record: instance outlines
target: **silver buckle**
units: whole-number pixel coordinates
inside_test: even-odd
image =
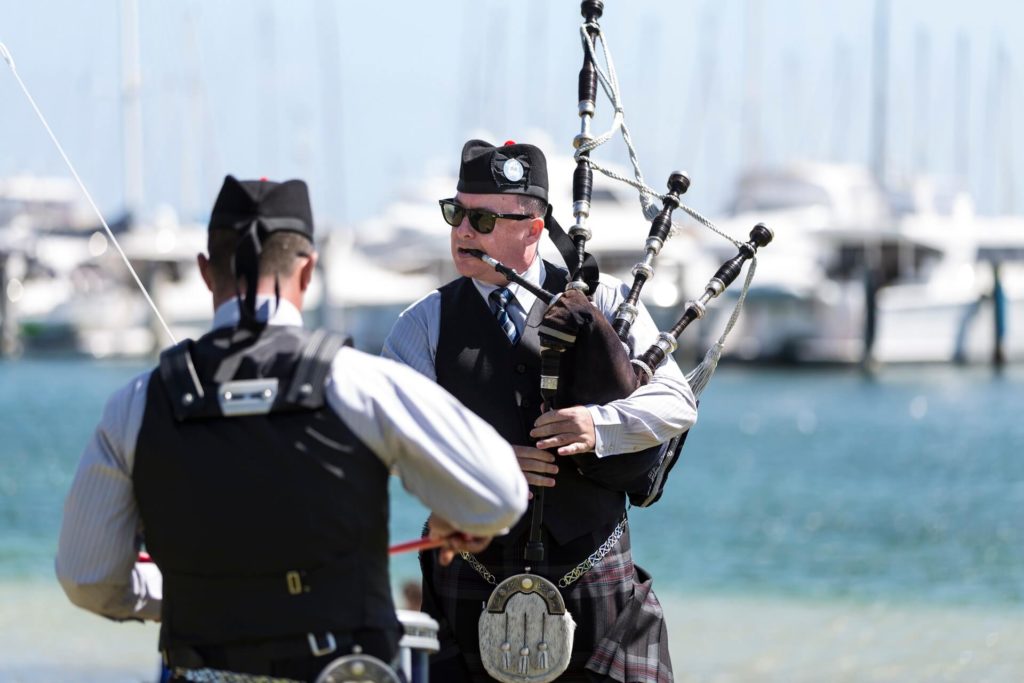
[[[327,646],[320,648],[318,637],[313,633],[308,633],[307,637],[312,655],[317,657],[332,653],[337,649],[335,638],[331,632],[325,632],[324,638]]]
[[[217,397],[222,412],[225,417],[268,414],[271,410],[278,393],[278,378],[269,378],[265,379],[239,380],[219,384]]]

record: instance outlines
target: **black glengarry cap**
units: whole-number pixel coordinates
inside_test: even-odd
[[[485,141],[473,139],[463,146],[457,190],[467,194],[515,194],[536,197],[546,202],[548,198],[548,176],[545,156],[539,148],[533,145],[509,142],[499,148]]]
[[[225,179],[212,211],[208,229],[227,228],[242,232],[252,229],[254,225],[262,237],[274,232],[287,231],[298,233],[313,241],[313,220],[307,185],[303,180],[289,180],[281,183],[265,180],[249,180],[241,181],[228,174]]]
[[[266,180],[241,181],[228,174],[225,179],[214,205],[209,224],[209,230],[230,229],[238,236],[231,264],[236,283],[241,325],[258,327],[264,323],[257,323],[255,316],[261,253],[265,242],[272,233],[293,232],[313,240],[313,224],[307,184],[300,180],[291,180],[279,183]],[[238,280],[244,277],[246,285],[244,296],[238,289]],[[279,284],[275,279],[275,293],[279,298]]]

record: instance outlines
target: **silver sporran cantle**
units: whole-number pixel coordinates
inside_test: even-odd
[[[525,573],[512,576],[498,584],[490,596],[479,620],[479,635],[480,651],[484,667],[493,679],[506,683],[548,683],[558,678],[568,667],[572,649],[574,632],[576,625],[557,587],[547,579],[533,574]]]

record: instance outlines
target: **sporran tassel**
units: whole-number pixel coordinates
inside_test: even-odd
[[[510,651],[511,647],[509,642],[503,642],[500,647],[502,651],[503,666],[505,670],[512,671],[511,660],[511,655]]]
[[[519,673],[524,675],[528,673],[530,650],[526,643],[528,631],[528,616],[524,611],[523,618],[523,637],[524,645],[520,651]]]
[[[541,639],[537,646],[538,652],[538,667],[542,672],[548,669],[548,645],[545,641],[546,637],[546,617],[542,617],[541,622]]]
[[[512,671],[511,658],[511,645],[509,641],[509,634],[508,615],[506,612],[505,617],[505,640],[501,643],[500,648],[502,652],[502,664],[505,671]]]

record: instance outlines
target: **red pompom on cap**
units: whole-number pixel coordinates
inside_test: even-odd
[[[514,140],[506,140],[503,146],[508,146],[516,144]]]

